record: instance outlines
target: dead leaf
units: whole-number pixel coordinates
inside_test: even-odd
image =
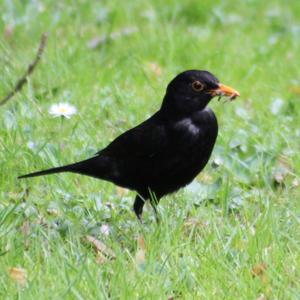
[[[298,95],[300,95],[300,87],[298,86],[292,86],[291,88],[290,86],[290,91],[295,94]]]
[[[7,39],[11,38],[14,32],[15,28],[14,26],[8,25],[6,27],[5,25],[4,32],[4,37]]]
[[[135,261],[138,266],[140,266],[144,264],[146,260],[146,249],[144,237],[141,235],[139,235],[137,239],[137,251],[135,255]]]
[[[200,182],[201,180],[201,183],[208,184],[212,184],[213,182],[213,177],[207,173],[203,172],[202,172],[197,176],[197,180],[198,178]]]
[[[254,265],[251,272],[253,277],[255,277],[260,276],[264,274],[267,268],[267,264],[263,262],[255,265]]]
[[[286,155],[281,154],[278,158],[278,165],[283,168],[287,170],[285,171],[291,172],[293,168],[292,167],[292,163],[290,158]]]
[[[281,185],[284,183],[284,178],[285,180],[286,173],[285,173],[281,170],[277,170],[273,175],[275,183]]]
[[[299,182],[297,178],[293,179],[292,183],[292,187],[295,188],[299,186]]]
[[[27,278],[27,271],[25,269],[17,267],[12,267],[14,268],[10,268],[8,272],[11,279],[13,280],[22,286],[25,286]]]
[[[85,238],[86,240],[87,241],[93,245],[96,252],[100,252],[102,254],[106,257],[110,259],[115,259],[116,257],[116,256],[113,250],[107,246],[101,241],[92,236],[87,235]]]
[[[57,208],[51,207],[53,208],[49,207],[47,210],[47,213],[50,215],[55,216],[59,216],[60,214],[59,210]]]
[[[267,298],[264,294],[260,294],[258,297],[258,298],[255,299],[257,300],[267,300]]]
[[[192,217],[188,218],[186,218],[184,222],[184,227],[188,228],[191,227],[203,228],[207,227],[207,225],[209,224],[205,223],[198,218]]]
[[[150,62],[147,64],[147,68],[156,75],[159,76],[163,75],[162,74],[162,67],[158,64],[154,62]]]
[[[268,283],[268,279],[266,273],[267,268],[267,264],[263,262],[258,264],[257,264],[253,266],[251,272],[253,277],[257,277],[260,278],[260,279],[263,284],[267,284]]]
[[[29,246],[29,238],[28,240],[30,233],[30,224],[28,220],[24,221],[24,222],[21,227],[21,230],[23,234],[24,238],[24,245],[27,250]]]
[[[277,161],[275,170],[273,172],[273,179],[275,184],[280,185],[284,185],[285,181],[289,174],[291,174],[293,169],[292,166],[290,159],[290,158],[285,155],[280,155]]]
[[[21,230],[24,236],[27,237],[28,237],[28,236],[30,232],[30,224],[28,220],[24,221],[24,222],[21,227]]]
[[[96,262],[100,265],[104,264],[104,263],[108,262],[108,258],[106,257],[99,251],[96,256]]]
[[[116,190],[118,197],[122,198],[123,197],[127,195],[129,191],[127,189],[120,187],[116,187]]]

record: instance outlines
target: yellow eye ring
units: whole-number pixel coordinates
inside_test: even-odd
[[[199,92],[203,90],[205,86],[202,82],[198,81],[194,81],[192,84],[192,87],[194,91]]]

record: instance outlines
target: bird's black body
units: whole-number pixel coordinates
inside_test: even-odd
[[[210,72],[192,70],[180,74],[169,84],[160,110],[151,117],[139,125],[129,130],[118,137],[105,148],[97,153],[95,157],[73,164],[25,175],[20,177],[29,177],[62,172],[72,172],[94,177],[112,182],[119,186],[134,190],[138,192],[134,206],[135,213],[140,217],[143,209],[144,201],[150,198],[152,192],[157,200],[167,194],[175,191],[191,182],[206,165],[213,149],[218,133],[218,127],[217,120],[212,110],[206,107],[213,96],[207,91],[216,90],[219,85],[218,81]],[[197,91],[192,85],[195,81],[199,81],[205,85],[205,90]]]

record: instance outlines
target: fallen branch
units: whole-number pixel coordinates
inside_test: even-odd
[[[29,77],[33,72],[40,60],[44,51],[47,40],[47,36],[44,32],[41,37],[40,43],[36,56],[34,60],[31,64],[29,64],[27,69],[25,73],[17,82],[15,86],[11,92],[5,97],[0,101],[0,106],[4,105],[7,102],[17,93],[21,90],[27,81],[27,77]]]

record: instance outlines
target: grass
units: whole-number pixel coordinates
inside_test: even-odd
[[[33,58],[42,32],[49,32],[49,41],[42,61],[24,89],[0,110],[0,299],[270,299],[299,299],[300,241],[299,143],[300,109],[300,2],[296,0],[283,1],[219,1],[86,1],[2,1],[0,5],[0,95],[6,95]],[[230,105],[212,101],[210,105],[219,117],[220,133],[210,163],[191,186],[163,199],[159,207],[162,223],[157,227],[151,208],[146,209],[144,227],[138,223],[131,209],[135,193],[122,190],[109,183],[89,178],[68,174],[18,181],[17,175],[86,158],[109,143],[114,137],[143,120],[159,108],[166,85],[177,72],[192,68],[207,69],[217,75],[221,81],[238,89],[242,96]],[[53,119],[47,112],[52,103],[67,101],[78,108],[78,113],[69,120]],[[86,235],[94,236],[114,251],[116,259],[110,260],[96,254],[91,245],[83,240]],[[94,48],[89,46],[96,39],[125,29],[136,30],[129,34],[119,34]],[[107,237],[101,231],[102,224],[108,224],[110,232]],[[13,267],[21,269],[19,277],[12,274]]]

